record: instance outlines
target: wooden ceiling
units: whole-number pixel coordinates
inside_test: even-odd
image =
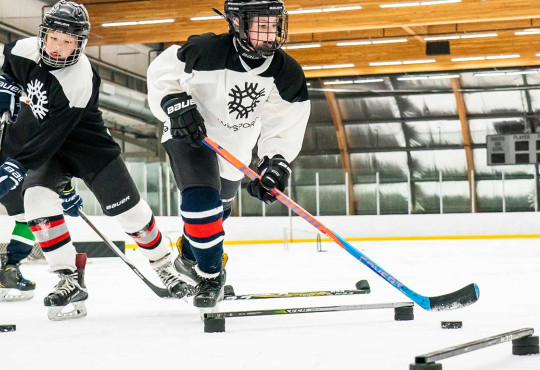
[[[285,0],[287,10],[350,5],[362,5],[361,10],[289,15],[289,45],[319,42],[322,47],[306,49],[292,49],[287,51],[303,66],[316,66],[351,63],[355,67],[306,70],[306,77],[321,77],[380,74],[403,72],[425,72],[467,69],[540,65],[540,34],[516,35],[515,31],[540,27],[540,0],[463,0],[458,3],[408,7],[380,8],[379,3],[406,3],[420,0]],[[213,15],[212,7],[222,10],[224,1],[146,0],[83,0],[91,15],[92,27],[89,45],[101,45],[133,43],[183,43],[189,35],[207,32],[223,33],[227,31],[226,22],[222,20],[191,21],[189,17]],[[459,35],[497,31],[497,37],[449,40],[451,55],[426,56],[424,36],[433,35]],[[408,42],[387,44],[347,46],[337,46],[336,41],[369,40],[381,40],[405,36]],[[101,23],[173,18],[174,23],[112,27],[103,27]],[[465,62],[452,61],[452,57],[491,56],[502,54],[519,54],[519,57]],[[435,59],[434,63],[382,66],[370,66],[371,62],[424,60]]]

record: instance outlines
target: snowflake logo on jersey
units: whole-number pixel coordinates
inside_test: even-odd
[[[246,82],[244,91],[236,84],[234,88],[233,87],[228,95],[232,100],[228,102],[229,113],[237,112],[236,119],[243,118],[248,118],[249,114],[254,111],[260,101],[259,99],[263,96],[265,92],[264,88],[257,92],[258,83],[254,83],[256,84]]]
[[[42,90],[43,86],[43,83],[36,79],[37,80],[32,81],[27,84],[27,94],[32,112],[36,118],[43,119],[49,110],[44,106],[48,103],[48,99],[45,91]]]

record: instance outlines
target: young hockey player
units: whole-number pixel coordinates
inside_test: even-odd
[[[5,46],[3,73],[23,88],[29,99],[32,112],[38,122],[39,128],[31,133],[18,153],[0,166],[0,198],[19,187],[23,179],[24,206],[28,223],[43,251],[51,270],[59,274],[60,280],[54,291],[45,298],[44,304],[55,309],[49,309],[49,317],[57,320],[61,314],[69,318],[86,315],[84,301],[88,295],[85,287],[81,285],[76,272],[75,257],[76,253],[63,217],[62,201],[59,197],[72,176],[81,178],[95,195],[105,214],[116,218],[124,230],[136,241],[142,252],[150,259],[152,266],[164,284],[175,297],[183,297],[188,289],[172,265],[168,244],[162,237],[149,206],[141,199],[120,155],[120,149],[105,127],[98,106],[99,76],[92,68],[87,57],[83,54],[90,28],[89,16],[83,5],[61,0],[45,15],[37,38],[26,38]],[[62,314],[61,309],[69,303],[74,303],[74,312]],[[25,125],[19,120],[16,125]]]
[[[35,239],[25,219],[24,212],[24,201],[21,191],[14,191],[7,194],[0,202],[6,208],[7,214],[14,217],[15,223],[10,240],[6,248],[6,255],[0,255],[0,301],[12,301],[29,300],[34,296],[35,283],[24,278],[20,270],[20,262],[31,254]],[[3,127],[3,139],[1,149],[1,163],[10,155],[14,155],[22,145],[19,141],[24,138],[24,128],[33,130],[37,130],[37,122],[33,116],[30,108],[24,104],[19,116],[18,107],[12,110],[13,105],[9,101],[9,94],[0,94],[0,115],[5,112],[9,113],[10,122]],[[83,201],[69,183],[61,196],[64,213],[74,217],[78,216],[77,211],[82,205]],[[26,122],[26,126],[10,124],[20,116],[21,122]],[[33,120],[35,125],[30,124]]]
[[[232,203],[243,175],[200,142],[207,135],[248,165],[254,147],[258,144],[258,154],[261,159],[257,169],[263,180],[249,183],[248,193],[270,204],[275,198],[268,193],[274,186],[283,191],[291,173],[289,162],[299,154],[310,111],[310,106],[304,74],[299,64],[281,49],[287,35],[287,15],[282,0],[226,0],[225,5],[225,17],[229,25],[229,33],[218,35],[210,33],[188,37],[187,43],[181,47],[172,45],[152,62],[148,71],[148,98],[153,114],[164,123],[162,142],[169,156],[172,168],[182,197],[181,212],[184,223],[184,234],[177,244],[180,254],[174,265],[187,283],[198,284],[193,304],[197,307],[214,307],[222,298],[226,276],[222,266],[224,232],[222,222],[230,215]]]

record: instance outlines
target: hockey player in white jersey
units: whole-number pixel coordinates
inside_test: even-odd
[[[268,203],[276,199],[269,194],[272,188],[284,189],[291,174],[290,163],[299,153],[310,111],[310,106],[304,74],[299,64],[280,48],[286,40],[288,21],[283,2],[279,0],[226,0],[224,9],[229,28],[229,33],[218,35],[210,33],[191,36],[183,46],[171,46],[153,61],[148,70],[148,98],[153,114],[164,123],[162,142],[169,156],[174,175],[182,195],[181,212],[184,223],[183,235],[177,244],[180,254],[174,265],[188,283],[197,285],[194,303],[195,307],[214,307],[222,298],[226,275],[222,267],[224,232],[222,222],[230,215],[232,202],[242,179],[243,174],[200,143],[206,135],[217,142],[246,164],[250,163],[253,148],[258,145],[259,164],[257,170],[263,179],[248,183],[248,193]]]
[[[34,235],[42,248],[51,270],[59,274],[60,281],[53,292],[44,299],[45,305],[56,309],[49,309],[51,319],[85,316],[84,300],[89,296],[76,267],[76,252],[64,219],[60,195],[72,177],[81,178],[95,195],[105,215],[113,216],[138,245],[172,295],[182,297],[186,294],[187,286],[173,267],[168,244],[162,237],[148,204],[141,199],[120,155],[120,149],[104,125],[98,103],[100,79],[83,52],[87,41],[90,28],[89,16],[83,5],[61,0],[45,15],[37,38],[27,38],[5,45],[3,73],[22,86],[29,99],[32,112],[38,122],[38,128],[28,132],[18,153],[11,158],[7,158],[0,167],[0,198],[23,184],[26,218]],[[74,303],[74,312],[64,313],[58,310],[69,303]],[[13,126],[23,131],[29,126],[19,120]]]

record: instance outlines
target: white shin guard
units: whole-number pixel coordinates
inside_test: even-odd
[[[25,214],[26,220],[30,223],[36,220],[45,219],[64,214],[59,195],[50,189],[38,186],[27,189],[24,196],[25,210]],[[49,265],[51,271],[56,271],[64,269],[75,271],[75,261],[76,251],[71,241],[53,250],[47,251],[44,247],[44,255]],[[63,235],[68,232],[65,222],[51,226],[45,220],[42,224],[40,220],[40,228],[37,232],[33,230],[34,235],[39,243],[47,242],[51,240],[56,236]]]
[[[155,235],[161,234],[156,224],[152,230],[150,223],[153,218],[153,214],[150,208],[146,202],[141,199],[134,207],[114,217],[118,220],[118,221],[125,232],[129,234],[138,234],[144,237],[146,234],[155,233]],[[161,237],[161,241],[158,245],[151,249],[140,247],[139,249],[150,261],[157,261],[169,253],[169,249],[168,241]]]

